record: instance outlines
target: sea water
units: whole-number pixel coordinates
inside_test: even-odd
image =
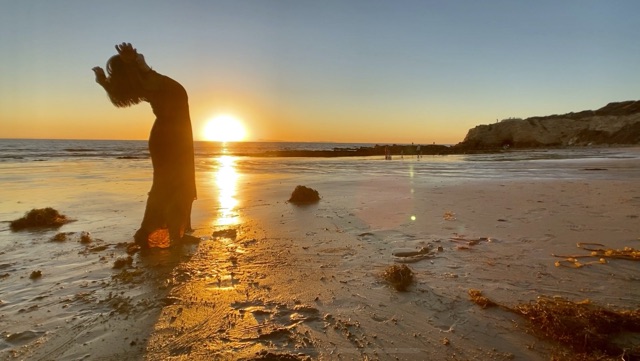
[[[531,150],[514,150],[490,154],[426,155],[393,155],[391,160],[385,160],[384,156],[322,157],[270,157],[258,156],[266,151],[291,150],[326,150],[375,146],[375,144],[349,143],[240,142],[236,143],[201,142],[195,141],[196,178],[218,179],[222,175],[241,177],[243,182],[251,181],[253,175],[290,178],[305,184],[313,184],[313,180],[323,176],[346,182],[355,181],[365,183],[373,179],[386,179],[389,185],[412,179],[424,181],[452,183],[464,179],[598,179],[623,178],[640,179],[640,170],[633,164],[640,156],[640,147],[615,148],[610,147]],[[146,141],[130,140],[54,140],[0,139],[0,221],[6,222],[20,216],[30,209],[48,206],[75,207],[81,202],[98,204],[101,199],[112,203],[114,199],[122,199],[124,203],[131,199],[143,204],[152,179],[152,167]],[[210,197],[218,199],[220,187],[212,187]],[[207,196],[202,188],[198,197]],[[9,229],[0,226],[0,233]]]
[[[39,160],[93,158],[91,159],[109,158],[130,159],[145,158],[149,156],[147,142],[142,140],[74,140],[22,139],[0,139],[0,162]],[[217,142],[195,141],[194,148],[196,158],[205,158],[226,155],[254,155],[272,151],[296,150],[307,151],[322,151],[333,150],[337,148],[348,148],[371,147],[376,144],[362,143],[294,142]]]
[[[404,176],[443,179],[450,182],[464,178],[576,178],[587,177],[606,178],[609,174],[598,166],[599,161],[618,160],[614,164],[622,174],[631,177],[638,176],[638,170],[633,167],[627,167],[625,161],[640,158],[640,148],[582,148],[511,151],[492,154],[458,155],[393,155],[391,160],[385,160],[384,156],[328,157],[263,157],[258,155],[268,151],[289,150],[328,150],[349,148],[372,147],[376,144],[354,143],[255,142],[220,143],[195,141],[195,154],[196,172],[211,172],[228,165],[231,158],[234,171],[240,174],[281,174],[305,176],[328,174],[344,179],[378,176]],[[150,181],[152,175],[150,158],[146,141],[130,140],[54,140],[0,139],[0,200],[15,199],[16,193],[45,188],[48,183],[63,181],[72,186],[83,185],[82,179],[98,179],[108,183],[118,180],[135,179]]]
[[[149,157],[147,140],[74,140],[52,139],[0,139],[0,162],[38,160],[91,158],[95,159],[106,158],[132,159]],[[329,151],[337,149],[356,149],[362,147],[384,146],[388,144],[372,143],[293,142],[218,142],[194,141],[195,158],[205,158],[225,155],[232,156],[242,155],[249,156],[262,154],[266,152],[283,151]],[[617,158],[626,157],[637,153],[638,147],[615,148],[611,147],[578,147],[572,148],[506,151],[493,154],[467,155],[463,157],[453,157],[449,160],[487,161],[550,160],[592,158]],[[416,159],[415,155],[394,155],[392,159]]]

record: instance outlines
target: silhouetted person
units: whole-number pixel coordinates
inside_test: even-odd
[[[109,59],[106,66],[108,78],[101,67],[93,67],[97,82],[105,89],[112,103],[117,107],[127,107],[145,101],[150,103],[156,119],[151,130],[148,144],[153,166],[153,183],[149,193],[143,220],[139,229],[134,236],[135,242],[144,247],[148,247],[150,238],[155,241],[166,236],[167,230],[171,241],[180,240],[191,228],[190,216],[193,201],[196,196],[193,140],[187,93],[179,83],[168,77],[155,72],[146,64],[143,56],[129,43],[124,43],[115,46],[118,54]]]

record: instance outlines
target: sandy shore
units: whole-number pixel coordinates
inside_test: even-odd
[[[132,256],[131,265],[114,270],[115,260],[127,258],[126,248],[143,212],[146,184],[143,171],[131,171],[113,187],[98,177],[85,181],[81,198],[62,181],[39,186],[15,185],[10,197],[1,202],[3,219],[13,219],[32,207],[52,206],[76,220],[56,231],[10,232],[7,225],[0,232],[0,312],[0,357],[34,360],[209,360],[213,359],[338,360],[514,360],[549,360],[556,346],[529,333],[525,321],[501,309],[483,309],[469,301],[468,289],[478,289],[492,299],[508,305],[531,301],[542,295],[561,296],[576,301],[586,299],[616,308],[638,308],[640,271],[636,262],[619,260],[577,268],[556,267],[554,254],[567,255],[585,253],[576,247],[577,242],[597,242],[614,249],[628,247],[640,248],[640,215],[639,160],[622,160],[596,160],[579,164],[574,178],[447,179],[414,177],[411,173],[372,177],[366,174],[340,178],[329,174],[230,174],[226,178],[204,171],[198,173],[199,200],[194,204],[193,225],[202,241]],[[380,277],[386,267],[404,261],[416,275],[407,292],[397,292]],[[318,204],[301,207],[285,202],[298,183],[317,189],[323,198]],[[424,249],[432,250],[428,256],[411,259],[394,257],[394,253]],[[56,232],[70,232],[66,242],[48,241]],[[91,232],[93,243],[81,244],[78,239],[81,231]],[[28,277],[37,268],[44,275],[36,280]]]

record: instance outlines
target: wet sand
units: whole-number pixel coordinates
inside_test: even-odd
[[[617,260],[578,268],[556,267],[554,254],[582,254],[576,242],[598,242],[610,248],[640,247],[640,189],[637,185],[640,160],[595,160],[579,164],[574,178],[515,178],[453,179],[421,178],[406,174],[340,177],[330,174],[245,174],[198,171],[199,200],[194,205],[194,234],[202,241],[133,255],[131,266],[113,269],[116,259],[127,257],[126,247],[141,218],[148,185],[145,170],[135,168],[119,179],[116,165],[87,165],[86,174],[105,174],[73,181],[71,189],[65,180],[15,185],[11,196],[2,201],[2,219],[12,220],[33,207],[52,206],[76,221],[56,230],[12,233],[4,222],[0,232],[0,311],[0,357],[35,360],[182,360],[238,359],[389,360],[441,359],[464,360],[549,360],[557,346],[528,333],[525,321],[501,309],[483,309],[469,300],[468,289],[479,289],[490,299],[509,305],[535,300],[539,295],[560,296],[576,301],[585,299],[615,308],[638,308],[640,270],[636,261]],[[398,292],[380,277],[388,265],[407,263],[416,278],[406,292]],[[318,204],[299,207],[286,202],[298,183],[318,190],[322,198]],[[416,260],[393,256],[425,248],[432,251]],[[48,241],[58,232],[74,232],[65,243]],[[78,241],[81,231],[90,232],[94,241],[86,245]],[[28,278],[35,269],[43,271],[39,279]]]

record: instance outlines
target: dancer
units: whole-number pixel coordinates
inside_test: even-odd
[[[94,66],[95,79],[106,91],[112,103],[117,107],[128,107],[144,101],[149,102],[156,117],[148,142],[153,168],[153,180],[141,226],[134,236],[135,242],[144,248],[154,244],[168,246],[171,242],[181,240],[186,232],[192,231],[190,218],[192,203],[196,198],[193,140],[187,94],[185,90],[178,82],[151,69],[146,63],[143,56],[129,43],[123,43],[115,46],[118,54],[109,59],[106,66],[108,77],[102,68]]]

